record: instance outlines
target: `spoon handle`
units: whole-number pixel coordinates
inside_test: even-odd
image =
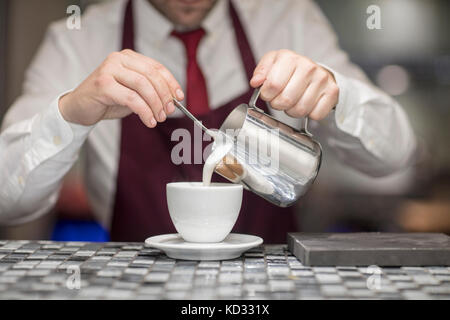
[[[215,133],[204,126],[201,121],[198,120],[195,116],[191,114],[183,104],[176,99],[174,97],[174,102],[177,107],[189,118],[198,126],[205,132],[213,138],[217,137],[216,136]]]

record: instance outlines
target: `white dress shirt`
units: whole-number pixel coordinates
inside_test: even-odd
[[[59,96],[79,85],[111,52],[120,50],[125,0],[115,0],[106,3],[89,7],[82,19],[80,31],[67,29],[65,20],[52,23],[40,48],[27,72],[22,96],[17,99],[5,117],[0,138],[0,222],[5,225],[29,221],[49,211],[56,202],[61,181],[77,159],[81,148],[85,148],[85,173],[88,192],[93,210],[99,222],[106,228],[110,227],[115,194],[120,145],[121,120],[104,120],[90,127],[69,123],[64,120],[58,109]],[[321,122],[312,124],[312,132],[326,132],[326,143],[344,163],[362,172],[375,176],[387,175],[410,164],[416,147],[416,141],[405,112],[393,99],[372,85],[358,67],[349,62],[347,55],[338,47],[337,38],[320,9],[310,0],[245,0],[234,1],[257,61],[269,50],[290,49],[319,63],[333,72],[340,90],[339,102],[334,112]],[[219,0],[203,22],[207,34],[199,47],[198,59],[206,80],[211,107],[216,108],[246,91],[249,87],[239,53],[228,11],[227,1]],[[145,0],[134,0],[136,50],[160,62],[170,70],[181,85],[185,89],[185,51],[180,41],[169,36],[173,25]],[[300,120],[292,118],[280,111],[270,110],[275,117],[293,126],[299,127]],[[172,116],[181,116],[178,109]]]

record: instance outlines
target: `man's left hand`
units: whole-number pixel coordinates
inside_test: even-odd
[[[289,50],[279,50],[266,53],[262,58],[254,71],[253,77],[250,82],[250,85],[255,88],[261,86],[261,98],[270,103],[273,108],[278,110],[282,110],[291,117],[298,118],[307,116],[314,120],[320,120],[326,117],[338,102],[339,93],[339,89],[331,72],[307,58]]]

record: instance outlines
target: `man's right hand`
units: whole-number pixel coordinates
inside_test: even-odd
[[[167,115],[173,113],[175,109],[173,102],[174,96],[179,100],[184,100],[184,95],[179,84],[170,72],[157,61],[127,49],[119,52],[111,53],[99,67],[73,91],[63,96],[59,101],[59,109],[65,120],[74,123],[85,125],[92,125],[104,119],[122,118],[133,112],[138,115],[145,125],[152,128],[159,122],[165,121]]]

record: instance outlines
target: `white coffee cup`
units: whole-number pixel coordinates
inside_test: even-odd
[[[209,186],[205,186],[200,182],[176,182],[174,183],[168,183],[166,188],[169,213],[173,223],[178,233],[188,242],[214,243],[223,241],[231,231],[238,217],[241,206],[243,193],[243,185],[227,183],[213,183]]]

